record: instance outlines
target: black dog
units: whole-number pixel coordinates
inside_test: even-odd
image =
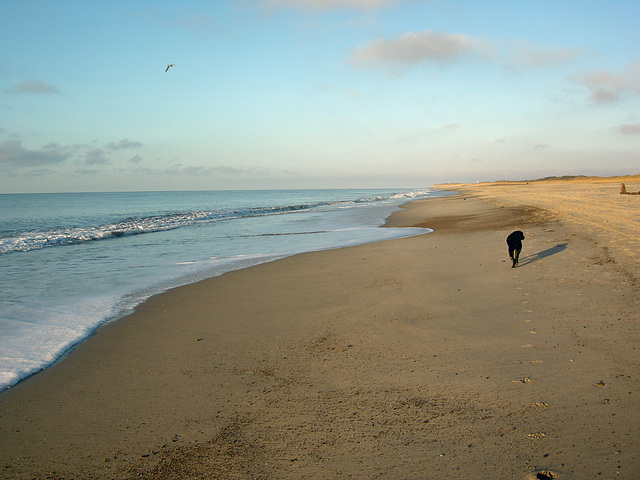
[[[522,249],[522,241],[525,237],[522,231],[514,231],[507,237],[506,241],[508,245],[509,255],[513,262],[512,269],[516,267],[518,263],[519,255]]]

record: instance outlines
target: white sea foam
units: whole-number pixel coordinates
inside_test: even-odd
[[[427,232],[423,229],[378,229],[386,217],[405,201],[426,196],[427,191],[334,190],[326,191],[234,192],[167,192],[104,194],[36,195],[0,195],[0,350],[0,391],[49,365],[106,321],[123,316],[148,297],[173,287],[299,253],[409,236]]]

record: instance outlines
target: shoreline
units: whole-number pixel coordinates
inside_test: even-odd
[[[363,211],[373,211],[371,218],[378,221],[363,220],[363,216],[351,218],[348,225],[353,229],[341,235],[340,214],[325,226],[315,222],[316,231],[294,243],[287,239],[298,237],[277,237],[277,242],[269,246],[255,246],[271,235],[258,235],[248,248],[233,244],[242,245],[242,238],[232,241],[227,238],[219,239],[212,246],[203,234],[200,249],[189,240],[190,254],[181,254],[184,238],[189,232],[177,232],[177,247],[164,250],[158,245],[146,245],[132,256],[137,257],[155,249],[162,260],[156,264],[152,258],[140,261],[134,274],[126,256],[134,249],[116,252],[119,260],[100,265],[100,261],[95,262],[98,268],[84,268],[82,284],[66,287],[78,298],[74,301],[67,295],[56,295],[56,288],[38,289],[42,282],[33,283],[33,269],[30,275],[8,272],[20,290],[11,293],[12,298],[0,329],[7,328],[9,333],[3,340],[4,359],[1,363],[0,393],[57,363],[101,326],[126,316],[150,297],[179,286],[187,285],[214,276],[308,251],[329,249],[416,234],[408,230],[376,228],[393,209],[397,209],[398,202],[407,200],[415,195],[426,194],[424,190],[396,193],[380,190],[380,197],[360,199],[353,203],[355,191],[346,190],[346,196],[337,191],[323,199],[327,205],[334,205],[337,197],[344,197],[340,204],[346,207],[361,207],[361,201],[367,201],[367,207]],[[93,258],[74,261],[76,267],[61,271],[53,270],[52,278],[63,280],[81,277],[82,265],[94,264]],[[65,264],[64,259],[55,255],[65,255],[66,245],[63,249],[47,250],[41,254],[49,255],[48,260],[37,264],[46,265]],[[97,243],[94,239],[85,246],[76,246],[79,250],[104,247],[102,258],[108,258],[113,248],[111,241]],[[306,202],[314,193],[301,200],[302,216],[313,213],[322,202]],[[28,335],[11,334],[14,319],[17,325],[40,325],[39,329],[22,328]],[[275,205],[291,203],[291,211],[297,211],[296,199],[275,198]],[[39,338],[37,331],[45,331],[45,327],[58,335],[55,342],[44,336]],[[148,224],[148,215],[141,213],[137,218],[144,220],[141,224]],[[299,219],[291,225],[293,233],[303,222]],[[71,319],[77,328],[63,328]],[[46,278],[48,269],[44,267],[38,275]],[[136,236],[124,240],[133,243],[141,240]],[[40,306],[29,310],[33,298],[39,299],[33,304]],[[10,269],[14,256],[12,251],[11,258],[6,258]],[[72,245],[69,255],[78,256]],[[40,340],[41,348],[31,347]],[[235,211],[244,212],[252,209],[242,208]],[[332,209],[347,212],[350,208]],[[175,252],[173,261],[166,259]],[[216,192],[210,192],[215,202]],[[42,253],[33,251],[34,257]],[[99,283],[100,287],[87,287]],[[329,230],[335,224],[335,231]],[[263,225],[267,230],[271,225]]]
[[[44,371],[56,365],[62,361],[75,349],[89,338],[97,334],[101,328],[112,323],[117,322],[135,313],[136,309],[155,296],[163,294],[174,289],[192,285],[201,281],[224,275],[229,272],[247,269],[266,263],[270,263],[276,261],[301,254],[333,250],[343,248],[349,248],[348,244],[344,246],[323,248],[307,252],[293,253],[282,255],[267,256],[260,262],[224,271],[223,273],[170,287],[164,290],[149,296],[139,302],[132,307],[128,307],[121,312],[107,318],[93,329],[87,336],[72,344],[54,360],[40,369],[31,373],[18,381],[0,389],[0,395],[19,384]],[[377,228],[412,228],[412,225],[405,225],[401,222],[396,226],[388,224],[388,219],[391,215]],[[378,240],[356,245],[357,246],[388,240]],[[411,203],[416,200],[412,200],[406,203]],[[430,230],[424,234],[432,232]],[[405,204],[399,207],[403,208]],[[420,226],[419,228],[427,228]]]
[[[459,195],[413,201],[387,219],[390,226],[438,225],[433,233],[402,239],[302,254],[205,280],[152,297],[131,315],[103,327],[58,364],[0,394],[0,466],[7,478],[43,478],[48,475],[79,478],[177,478],[202,475],[242,478],[465,478],[476,477],[532,478],[544,470],[564,478],[634,478],[638,465],[638,298],[631,256],[580,230],[580,224],[545,207],[540,190],[533,192],[537,202],[520,203],[526,196],[498,195],[499,188],[465,186]],[[504,237],[517,228],[527,235],[519,268],[509,269]]]

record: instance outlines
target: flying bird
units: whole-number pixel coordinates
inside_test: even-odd
[[[166,67],[165,72],[166,73],[169,69],[170,68],[175,66],[175,64],[174,64],[170,64]]]

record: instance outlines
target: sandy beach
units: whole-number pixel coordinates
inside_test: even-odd
[[[0,394],[0,479],[169,479],[198,478],[245,479],[636,479],[640,477],[640,236],[640,195],[620,195],[620,179],[450,185],[440,186],[458,194],[409,203],[388,219],[388,226],[424,226],[435,231],[411,238],[299,255],[178,288],[150,299],[129,316],[104,326],[61,362]],[[526,237],[518,268],[510,268],[505,239],[512,230],[523,230]],[[640,191],[640,176],[624,178],[628,191]]]

